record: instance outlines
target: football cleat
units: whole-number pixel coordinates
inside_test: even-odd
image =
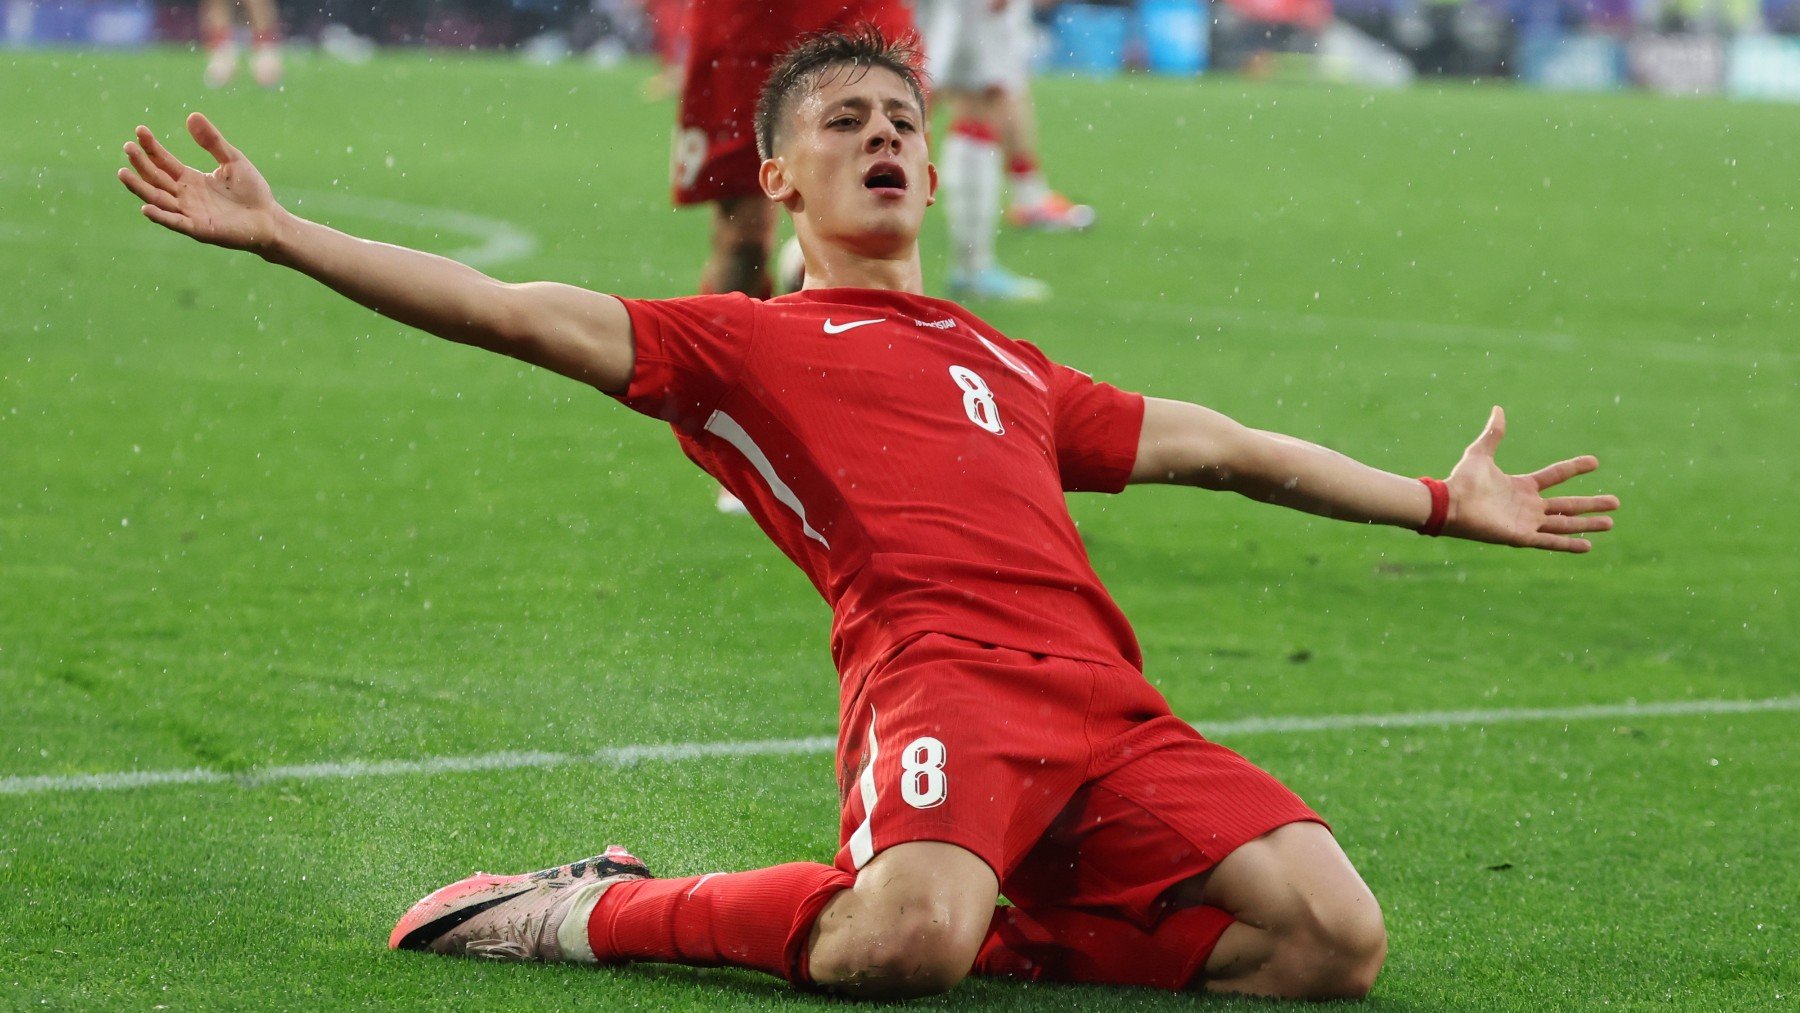
[[[598,856],[532,873],[504,876],[481,873],[439,889],[415,903],[397,923],[389,938],[390,949],[427,950],[435,953],[512,961],[557,961],[598,962],[587,939],[587,921],[602,893],[616,882],[652,877],[645,864],[615,844]]]
[[[1016,275],[997,265],[993,265],[973,273],[953,271],[947,284],[952,298],[959,300],[966,299],[1020,302],[1040,302],[1049,298],[1051,291],[1047,284],[1039,280]]]
[[[1013,204],[1008,211],[1008,220],[1014,227],[1051,232],[1080,231],[1091,227],[1095,221],[1095,211],[1091,206],[1074,203],[1058,192],[1050,191],[1041,200],[1027,204]]]

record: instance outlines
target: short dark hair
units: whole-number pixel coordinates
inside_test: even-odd
[[[909,86],[924,116],[927,103],[919,69],[920,53],[911,36],[889,41],[876,25],[864,23],[844,32],[824,32],[805,37],[783,55],[773,68],[758,100],[755,117],[756,140],[760,157],[771,158],[778,127],[798,94],[819,84],[822,73],[834,67],[847,66],[864,70],[883,68],[895,73]]]

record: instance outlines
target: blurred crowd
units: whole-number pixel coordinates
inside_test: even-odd
[[[1633,85],[1680,93],[1719,91],[1800,100],[1800,0],[1033,0],[1032,26],[1038,65],[1098,73],[1138,68],[1185,74],[1214,69],[1260,75],[1297,72],[1373,85],[1402,85],[1420,75],[1520,78],[1547,86],[1591,90]],[[607,65],[634,54],[657,53],[669,67],[681,62],[690,0],[309,0],[280,4],[280,36],[286,44],[313,44],[341,58],[360,62],[385,45],[510,50],[541,63],[581,57]],[[121,12],[138,11],[148,38],[163,41],[216,40],[205,9],[223,4],[239,11],[238,24],[254,27],[254,8],[275,0],[1,0],[8,43],[109,42],[82,36],[81,11],[111,11],[109,24],[121,24]]]

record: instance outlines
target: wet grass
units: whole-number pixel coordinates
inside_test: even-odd
[[[494,58],[394,55],[360,68],[296,58],[285,91],[204,91],[190,53],[8,54],[0,63],[0,447],[0,777],[273,765],[830,734],[836,710],[822,604],[751,526],[722,519],[663,430],[564,380],[409,333],[250,258],[200,248],[148,226],[110,176],[133,123],[174,131],[188,108],[205,108],[275,181],[351,231],[444,251],[477,248],[501,225],[534,238],[536,252],[490,269],[649,296],[689,289],[706,223],[664,207],[668,107],[638,97],[644,69],[537,68]],[[1588,558],[1546,557],[1349,528],[1204,494],[1162,489],[1072,502],[1099,569],[1139,627],[1153,680],[1198,724],[1248,717],[1790,696],[1795,692],[1794,355],[1800,243],[1792,108],[1451,87],[1400,94],[1137,80],[1039,84],[1052,178],[1102,215],[1089,236],[1007,237],[1001,255],[1058,287],[1053,303],[987,312],[999,327],[1119,384],[1199,401],[1406,473],[1442,473],[1496,402],[1512,420],[1502,461],[1523,469],[1578,451],[1602,457],[1601,487],[1627,498],[1618,529]],[[309,1009],[354,1006],[757,1008],[820,1003],[735,972],[490,967],[387,954],[385,931],[418,893],[474,868],[529,868],[622,840],[672,874],[830,855],[837,805],[827,758],[820,756],[0,796],[0,1007]],[[1324,810],[1387,908],[1394,950],[1373,1004],[1390,1008],[1781,1007],[1800,981],[1791,846],[1797,761],[1791,713],[1244,736],[1233,742]],[[1161,1009],[1193,998],[972,981],[930,1007]],[[942,267],[941,222],[925,237],[929,275]]]

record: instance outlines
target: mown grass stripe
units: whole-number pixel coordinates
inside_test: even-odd
[[[271,782],[546,768],[576,764],[621,767],[643,762],[669,762],[715,757],[818,754],[830,751],[836,742],[829,735],[797,738],[709,743],[647,744],[605,748],[591,753],[507,752],[416,760],[345,761],[271,767],[236,773],[203,768],[68,775],[15,776],[0,778],[0,797],[60,792],[124,790],[172,785],[225,784],[253,787]],[[1253,718],[1195,725],[1214,739],[1245,735],[1355,729],[1439,728],[1533,721],[1568,721],[1634,717],[1665,717],[1800,710],[1800,696],[1750,700],[1699,700],[1544,708],[1480,709],[1394,713]]]

